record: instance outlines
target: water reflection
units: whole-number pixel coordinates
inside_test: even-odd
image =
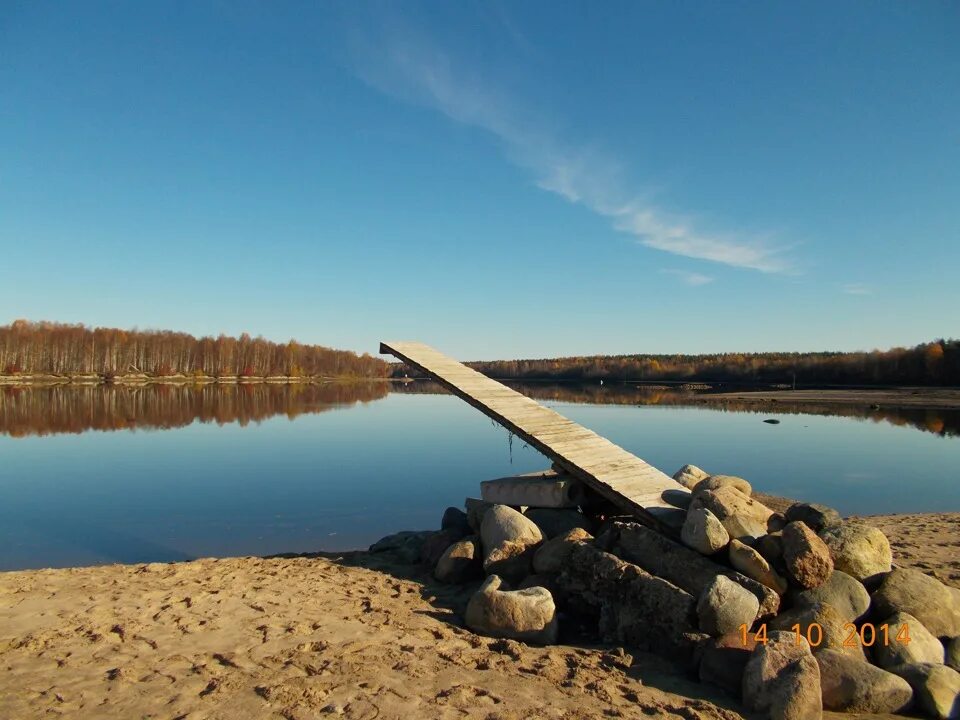
[[[771,400],[710,399],[710,390],[629,384],[606,384],[506,382],[511,387],[536,400],[586,404],[694,407],[720,412],[767,414],[808,415],[846,417],[913,428],[945,437],[960,437],[960,410],[916,408],[876,407],[870,405],[805,402],[792,402],[788,400]],[[396,386],[395,391],[416,394],[440,394],[448,392],[438,383],[420,380]],[[733,388],[723,388],[722,392],[732,392]]]
[[[382,399],[390,392],[390,382],[357,382],[351,383],[308,384],[151,385],[139,386],[95,385],[8,386],[0,389],[0,433],[15,437],[128,429],[170,429],[188,425],[196,421],[216,424],[259,422],[273,416],[284,415],[291,419],[303,414],[318,413]]]

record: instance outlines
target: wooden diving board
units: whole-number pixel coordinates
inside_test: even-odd
[[[670,521],[679,511],[663,499],[666,491],[688,491],[669,476],[617,445],[529,398],[419,342],[381,342],[380,353],[392,355],[424,373],[544,454],[565,471],[641,521],[663,527],[674,525]]]

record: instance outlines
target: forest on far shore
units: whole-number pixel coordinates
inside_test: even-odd
[[[0,326],[0,375],[96,375],[105,379],[127,375],[168,376],[237,377],[382,378],[389,376],[391,369],[387,362],[373,356],[290,341],[286,343],[277,343],[243,333],[239,338],[226,336],[197,338],[189,334],[169,331],[133,331],[110,328],[90,328],[80,325],[18,320],[9,325]]]
[[[615,380],[720,383],[824,385],[960,386],[960,340],[940,340],[912,347],[864,352],[752,353],[725,353],[694,355],[643,354],[611,356],[586,356],[543,359],[484,361],[466,363],[471,367],[488,376],[499,379],[578,381]],[[417,376],[417,372],[401,366],[394,368],[394,376]]]

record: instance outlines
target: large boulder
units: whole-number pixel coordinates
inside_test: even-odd
[[[727,485],[711,490],[705,490],[697,493],[690,505],[690,512],[702,507],[710,510],[721,522],[732,538],[752,540],[768,533],[768,523],[774,512],[757,501],[752,499],[733,486]]]
[[[729,534],[717,517],[708,509],[701,507],[688,512],[681,531],[681,539],[685,545],[704,555],[711,555],[723,549],[729,542]]]
[[[483,570],[480,560],[479,537],[471,536],[450,545],[439,559],[434,570],[434,577],[441,582],[449,584],[458,584],[470,581],[479,577]]]
[[[568,559],[574,545],[578,543],[587,542],[594,538],[584,529],[578,527],[572,529],[561,535],[545,542],[537,549],[533,557],[533,569],[535,573],[544,574],[551,574],[560,572]]]
[[[916,570],[905,568],[897,568],[887,575],[880,586],[872,595],[874,611],[878,617],[888,617],[899,612],[907,613],[917,618],[934,636],[951,638],[960,636],[960,614],[954,604],[954,597],[950,589],[934,578]]]
[[[748,577],[772,589],[780,595],[784,594],[788,587],[786,580],[776,573],[766,559],[761,556],[757,551],[739,540],[733,538],[728,547],[729,561],[734,568]]]
[[[682,661],[690,661],[702,637],[696,627],[695,598],[675,585],[611,554],[599,550],[588,544],[579,543],[574,546],[562,571],[557,577],[557,586],[567,605],[577,613],[597,618],[601,637],[604,641],[654,652]]]
[[[858,634],[850,632],[848,624],[836,609],[825,603],[816,603],[811,605],[794,608],[782,613],[770,623],[770,627],[775,630],[792,631],[796,634],[795,626],[799,625],[800,634],[810,641],[812,652],[817,653],[826,649],[833,649],[861,662],[867,660]],[[819,626],[819,630],[813,627],[813,625]]]
[[[879,637],[873,647],[873,653],[876,664],[887,669],[906,663],[922,663],[943,664],[945,660],[945,650],[939,639],[929,632],[918,619],[909,614],[900,612],[886,619],[881,623],[888,626],[886,634]],[[909,642],[904,641],[908,636]]]
[[[673,475],[673,479],[688,489],[692,490],[702,481],[706,479],[710,476],[707,472],[694,465],[688,464],[683,466]]]
[[[726,576],[718,574],[700,595],[697,606],[697,612],[700,630],[710,635],[717,636],[736,631],[742,625],[751,626],[756,618],[759,610],[759,601],[756,596]]]
[[[526,517],[537,525],[546,539],[551,539],[562,535],[575,528],[579,528],[589,532],[594,528],[591,519],[576,509],[564,508],[530,508],[524,513]]]
[[[506,541],[490,550],[483,559],[483,572],[488,575],[498,575],[508,583],[514,585],[531,573],[533,560],[538,546],[534,544],[527,544],[523,542]]]
[[[733,487],[748,497],[752,494],[752,487],[748,481],[740,477],[725,475],[712,475],[697,484],[692,493],[694,497],[703,492],[709,490],[716,490],[722,487]]]
[[[826,545],[807,524],[799,521],[794,521],[787,524],[782,531],[783,545],[783,559],[789,577],[801,588],[814,588],[824,584],[833,572],[834,564],[829,550]]]
[[[700,680],[717,686],[737,697],[741,695],[744,670],[757,643],[753,634],[748,634],[745,641],[739,630],[724,635],[718,638],[712,638],[703,644],[698,671]]]
[[[390,553],[401,562],[408,564],[414,564],[420,560],[422,548],[427,539],[433,535],[433,531],[403,531],[382,538],[369,547],[369,553]]]
[[[916,703],[923,712],[930,717],[942,720],[953,720],[960,717],[960,673],[945,665],[925,663],[921,664],[908,664],[897,666],[893,671],[905,679],[913,689]]]
[[[424,542],[421,548],[420,557],[421,562],[425,565],[432,571],[435,567],[440,558],[449,547],[456,542],[464,538],[468,533],[463,527],[456,527],[437,531],[430,535]]]
[[[820,668],[820,679],[823,707],[828,710],[855,713],[898,713],[910,704],[913,694],[911,687],[903,678],[867,663],[850,657],[834,649],[825,649],[815,655]]]
[[[890,572],[892,565],[892,552],[887,537],[878,529],[861,522],[848,521],[838,526],[831,526],[820,531],[819,535],[829,549],[834,562],[834,568],[845,572],[861,582],[870,580],[883,573]]]
[[[770,632],[766,645],[758,643],[745,667],[742,686],[743,702],[753,710],[767,713],[770,720],[819,720],[822,716],[821,683],[819,667],[804,639],[797,642],[795,634],[791,632]]]
[[[796,521],[803,522],[815,532],[819,532],[827,528],[841,525],[843,521],[840,515],[836,510],[825,505],[812,503],[795,503],[788,508],[785,513],[785,518],[788,523]]]
[[[469,600],[465,614],[466,625],[475,632],[492,637],[507,638],[540,644],[552,644],[556,642],[558,630],[555,605],[549,590],[537,587],[514,591],[499,590],[503,581],[497,576],[492,574]]]
[[[507,542],[515,542],[531,545],[539,543],[544,539],[543,533],[535,523],[516,510],[504,505],[494,505],[484,514],[480,528],[480,533],[483,549],[485,553]]]
[[[476,498],[466,498],[464,505],[469,525],[473,533],[479,534],[483,518],[486,514],[495,504]]]
[[[760,537],[751,546],[775,568],[783,566],[783,553],[784,549],[783,542],[782,531],[775,531]]]
[[[866,588],[858,580],[839,570],[834,570],[826,582],[816,588],[800,591],[791,591],[790,598],[795,607],[808,606],[817,603],[827,603],[834,607],[839,613],[845,622],[857,622],[864,618],[870,608],[871,598]]]
[[[778,593],[759,582],[719,564],[691,549],[639,524],[617,522],[612,524],[605,539],[613,553],[657,576],[663,578],[695,597],[699,596],[718,574],[725,575],[747,589],[758,598],[760,604],[759,617],[776,615],[780,605],[780,599]]]
[[[448,507],[444,512],[441,521],[441,529],[446,530],[451,529],[463,531],[464,536],[471,534],[472,530],[469,521],[467,513],[455,507]]]

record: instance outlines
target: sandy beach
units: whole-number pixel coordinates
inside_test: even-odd
[[[285,718],[480,718],[484,719],[649,717],[728,720],[751,717],[732,698],[694,681],[656,656],[594,645],[575,635],[561,636],[561,645],[541,648],[478,636],[460,626],[468,591],[438,584],[415,567],[397,564],[387,556],[362,552],[337,555],[265,558],[202,559],[190,562],[0,573],[0,716],[7,718]],[[960,588],[960,513],[865,517],[889,535],[898,564],[920,568]]]

